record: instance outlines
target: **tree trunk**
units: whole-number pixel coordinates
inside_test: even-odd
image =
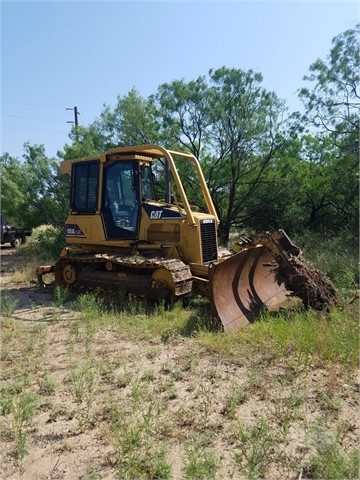
[[[220,223],[219,230],[219,242],[222,246],[226,246],[229,240],[230,232],[230,226],[231,228],[230,222],[229,222],[224,221]]]

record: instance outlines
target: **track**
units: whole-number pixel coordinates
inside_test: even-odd
[[[190,293],[192,289],[192,275],[189,267],[180,260],[155,257],[149,258],[138,255],[90,254],[79,254],[61,258],[56,264],[54,270],[56,284],[74,291],[99,288],[107,290],[122,290],[128,293],[134,293],[154,299],[158,298],[177,297]]]

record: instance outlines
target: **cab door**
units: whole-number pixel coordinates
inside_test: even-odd
[[[134,239],[138,238],[139,222],[140,194],[139,183],[139,171],[138,162],[122,160],[116,161],[104,167],[103,181],[102,216],[105,230],[107,240]]]

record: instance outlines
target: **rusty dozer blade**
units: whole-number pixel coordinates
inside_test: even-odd
[[[263,309],[277,309],[284,301],[287,295],[285,286],[277,282],[275,275],[267,265],[275,259],[272,253],[264,246],[255,246],[231,256],[219,263],[209,265],[210,296],[212,305],[223,325],[225,332],[235,333],[242,327],[253,322]]]

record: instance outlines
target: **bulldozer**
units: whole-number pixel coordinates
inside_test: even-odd
[[[218,238],[219,219],[198,159],[191,153],[167,149],[159,145],[148,144],[113,148],[97,156],[63,161],[60,165],[60,172],[71,177],[70,198],[70,211],[65,224],[66,244],[55,265],[39,266],[36,273],[40,284],[47,273],[54,273],[56,285],[71,290],[101,289],[126,292],[150,299],[163,299],[170,300],[187,297],[193,293],[209,297],[214,318],[218,319],[225,332],[234,333],[255,320],[264,309],[278,309],[289,295],[302,293],[304,302],[309,305],[309,292],[315,285],[299,281],[299,265],[293,262],[301,258],[301,251],[282,230],[257,234],[242,239],[230,250],[219,247]],[[191,203],[187,193],[196,187],[196,201]],[[335,300],[337,294],[329,288]],[[297,292],[290,291],[295,284]]]

